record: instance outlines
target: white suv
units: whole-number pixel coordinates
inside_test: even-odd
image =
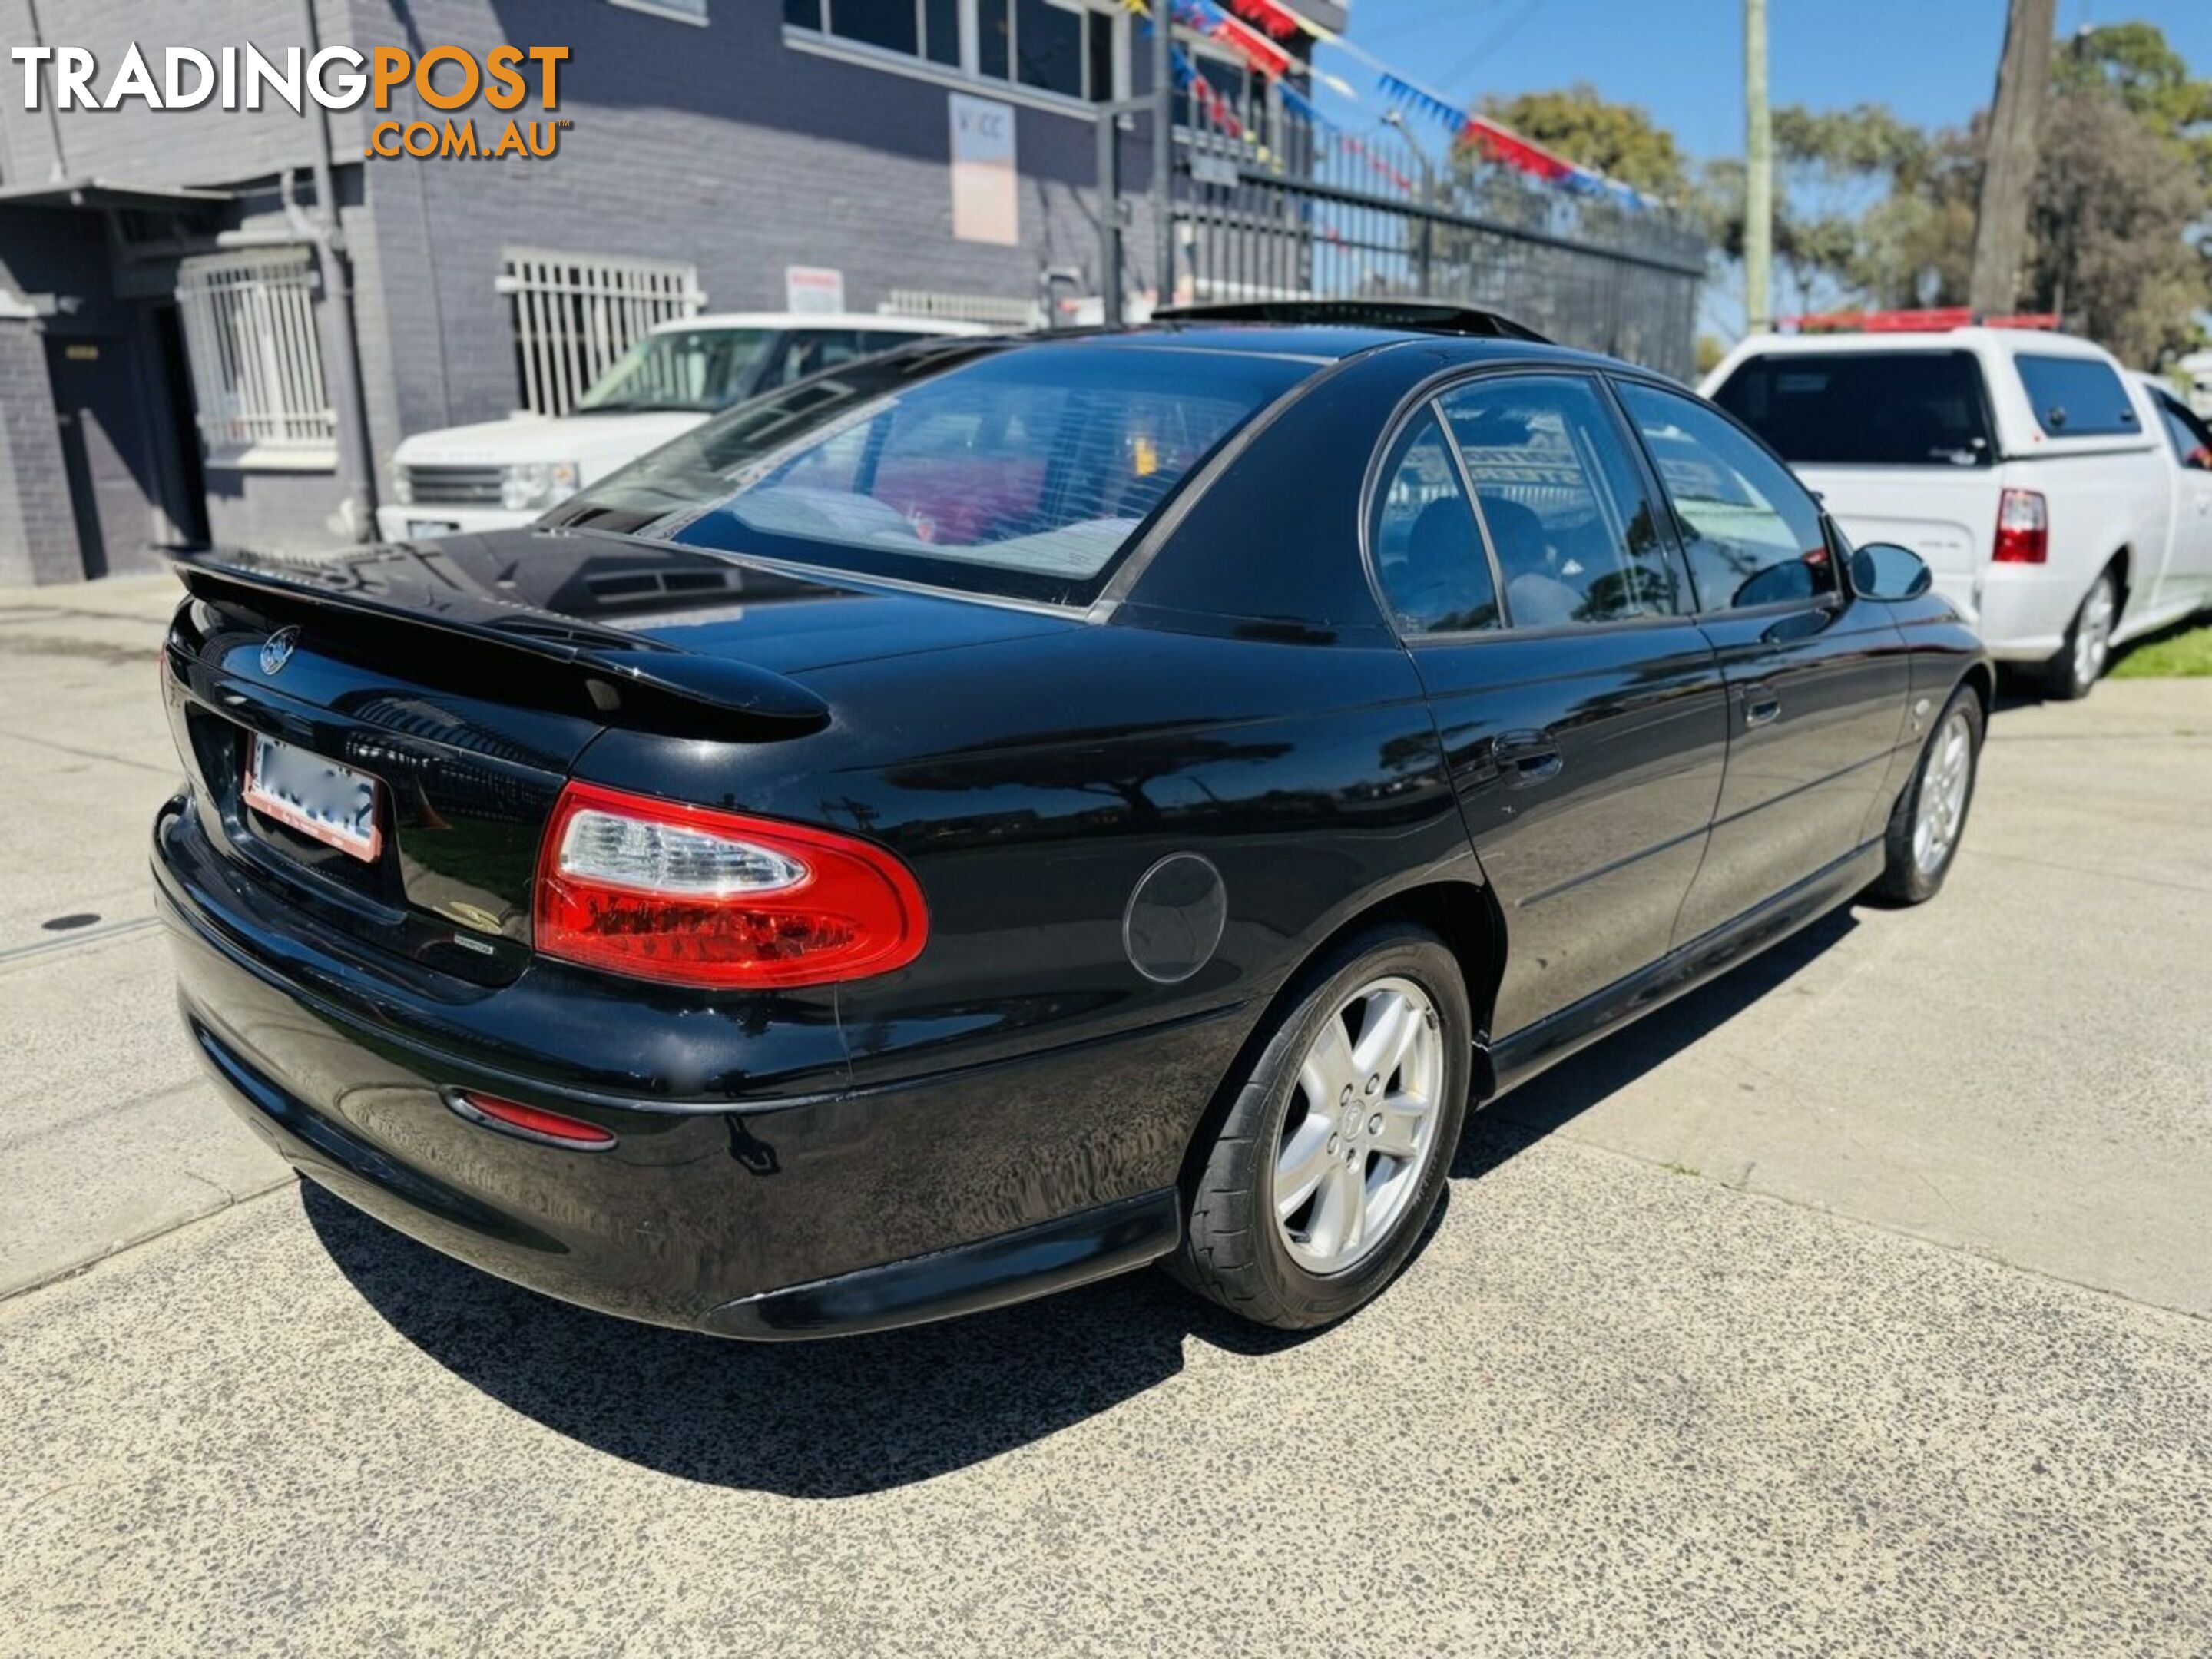
[[[1755,336],[1738,346],[1705,380],[1704,393],[1756,430],[1790,462],[1854,543],[1902,543],[1929,565],[1936,587],[1973,622],[1996,658],[2035,666],[2050,696],[2078,698],[2091,689],[2116,644],[2212,605],[2212,475],[2191,468],[2164,407],[2100,347],[2075,337],[2018,328],[1966,326],[1946,330]]]
[[[840,364],[928,337],[982,334],[988,331],[969,323],[876,315],[805,313],[726,313],[665,322],[650,331],[577,399],[574,412],[558,418],[528,415],[416,434],[397,446],[386,502],[377,509],[378,532],[389,541],[521,526],[582,487],[693,428],[728,404]]]

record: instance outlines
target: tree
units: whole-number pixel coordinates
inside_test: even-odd
[[[2053,70],[2054,86],[2061,94],[2101,89],[2112,93],[2143,124],[2189,160],[2212,190],[2212,80],[2196,77],[2154,24],[2130,21],[2083,29],[2061,50]]]
[[[1864,216],[1872,204],[1911,191],[1928,167],[1929,140],[1916,128],[1881,105],[1863,104],[1847,110],[1814,112],[1802,106],[1780,106],[1771,116],[1780,184],[1774,211],[1773,252],[1786,296],[1781,310],[1823,310],[1851,301],[1856,285],[1853,268]],[[1743,242],[1743,163],[1732,158],[1708,165],[1701,179],[1698,204],[1707,234],[1725,258],[1741,258]]]
[[[1566,88],[1484,100],[1480,111],[1534,143],[1640,191],[1670,199],[1686,195],[1689,180],[1686,165],[1672,132],[1657,125],[1642,106],[1607,101],[1589,83],[1578,82]]]
[[[2208,212],[2208,190],[2191,156],[2144,120],[2113,90],[2092,84],[2068,90],[2052,105],[2031,210],[2031,284],[2037,308],[2062,311],[2072,328],[2103,343],[2125,362],[2148,366],[2194,344],[2200,333],[2193,314],[2212,301],[2206,253],[2190,239]]]

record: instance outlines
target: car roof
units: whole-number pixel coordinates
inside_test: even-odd
[[[1530,340],[1475,337],[1409,327],[1264,322],[1170,321],[1133,325],[1118,330],[1085,329],[1024,337],[1033,341],[1082,341],[1105,349],[1201,350],[1252,354],[1323,363],[1338,362],[1380,349],[1424,343],[1444,351],[1451,363],[1509,362],[1551,362],[1598,366],[1640,373],[1636,367],[1595,354]]]
[[[876,313],[769,312],[736,312],[704,314],[671,319],[655,325],[652,332],[711,329],[755,329],[781,331],[833,330],[866,330],[873,331],[910,333],[919,336],[977,336],[993,331],[981,325],[968,321]]]
[[[1943,330],[1894,330],[1823,331],[1811,333],[1763,333],[1747,337],[1732,354],[1815,355],[1839,350],[1916,351],[1968,349],[1984,343],[2016,352],[2104,358],[2107,354],[2094,342],[2054,331],[1971,325]]]

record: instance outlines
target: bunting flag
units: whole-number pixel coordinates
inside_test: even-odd
[[[1395,104],[1423,114],[1450,131],[1457,143],[1474,148],[1486,158],[1577,193],[1606,195],[1628,207],[1642,208],[1648,201],[1641,193],[1591,167],[1568,161],[1491,118],[1458,107],[1388,70],[1380,72],[1378,84],[1384,95]]]
[[[1292,67],[1292,60],[1288,52],[1249,26],[1230,15],[1212,0],[1175,0],[1173,9],[1176,20],[1198,33],[1229,46],[1251,67],[1273,80],[1279,79]]]
[[[1261,29],[1272,40],[1278,41],[1286,40],[1301,32],[1301,19],[1275,0],[1224,0],[1228,9],[1244,21]]]
[[[1275,0],[1165,0],[1175,24],[1230,47],[1247,65],[1273,83],[1285,105],[1329,132],[1395,186],[1410,193],[1413,185],[1398,168],[1328,118],[1287,77],[1293,70],[1304,68],[1317,81],[1355,105],[1360,100],[1352,84],[1311,64],[1300,64],[1279,42],[1298,32],[1339,49],[1376,73],[1379,90],[1393,104],[1423,115],[1449,132],[1456,143],[1474,149],[1486,159],[1577,194],[1604,197],[1632,210],[1647,207],[1652,198],[1592,167],[1570,161],[1490,118],[1463,109],[1386,67],[1367,52]],[[1250,139],[1226,100],[1178,46],[1174,52],[1176,85],[1194,88],[1194,96],[1220,131]],[[1153,27],[1151,0],[1121,0],[1126,9]]]

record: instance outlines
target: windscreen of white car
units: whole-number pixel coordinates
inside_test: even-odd
[[[702,328],[658,331],[640,340],[577,400],[576,412],[611,413],[668,410],[706,412],[724,409],[745,393],[752,370],[769,349],[774,337],[770,331],[755,328]]]
[[[1967,351],[1855,351],[1778,353],[1747,358],[1714,393],[1712,400],[1749,426],[1787,460],[1796,464],[1850,465],[1986,465],[1995,459],[1978,361]]]
[[[1314,362],[1256,354],[1068,342],[893,356],[858,363],[742,404],[571,499],[560,522],[959,588],[1068,604],[1088,598],[1178,486],[1255,414],[1315,372]]]

